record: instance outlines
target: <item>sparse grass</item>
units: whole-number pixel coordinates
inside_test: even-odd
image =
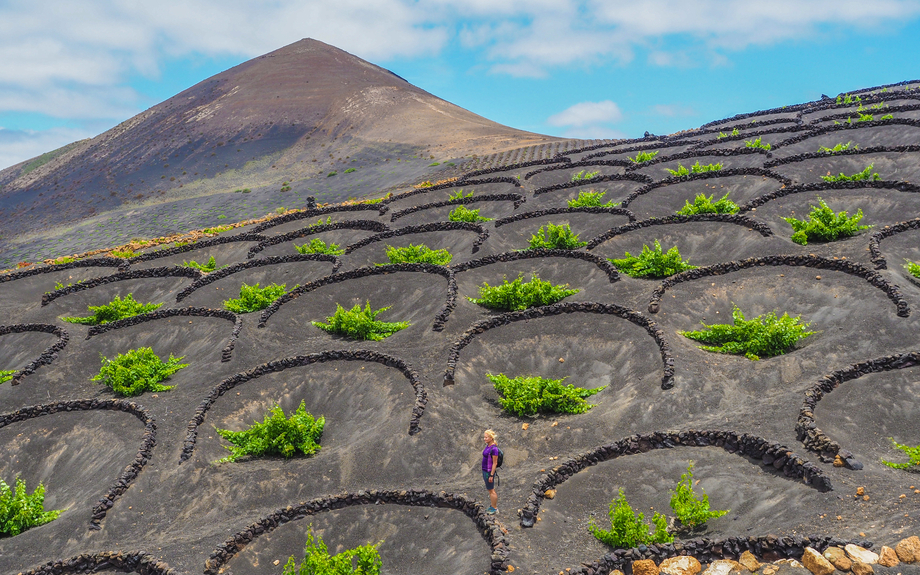
[[[876,181],[881,179],[880,175],[877,173],[870,173],[875,165],[870,164],[862,171],[848,176],[842,173],[836,176],[831,176],[829,171],[827,175],[822,176],[822,180],[829,182],[852,181],[858,181],[867,180]]]
[[[611,501],[608,514],[611,522],[611,530],[606,530],[599,528],[591,517],[588,529],[597,539],[616,549],[627,549],[643,544],[668,543],[673,542],[674,538],[667,532],[667,518],[658,512],[654,513],[651,527],[646,523],[644,514],[635,512],[628,503],[625,496],[624,490],[620,487],[618,497]]]
[[[203,229],[202,233],[207,235],[216,234],[233,229],[233,226],[227,225],[220,225],[212,227]]]
[[[737,306],[733,306],[733,325],[719,324],[708,325],[701,322],[705,329],[697,331],[679,331],[682,336],[710,345],[699,346],[703,350],[718,353],[743,355],[753,361],[786,353],[800,340],[818,332],[807,331],[810,323],[800,324],[800,316],[790,317],[786,312],[780,318],[773,312],[746,320],[742,312]]]
[[[664,253],[657,238],[654,242],[654,249],[650,249],[648,245],[643,245],[642,252],[637,256],[633,256],[627,251],[624,258],[609,260],[618,270],[632,277],[641,278],[663,278],[698,267],[690,264],[682,259],[676,245]]]
[[[336,256],[344,254],[345,250],[338,245],[333,243],[326,244],[326,242],[318,238],[311,239],[311,241],[300,246],[294,245],[295,250],[301,254],[326,254]]]
[[[76,258],[71,257],[63,256],[65,257],[60,257],[54,260],[52,264],[62,264],[71,263],[77,260],[74,259]]]
[[[210,256],[206,263],[202,264],[199,263],[194,260],[190,261],[183,261],[182,267],[189,267],[203,272],[204,273],[209,273],[227,267],[227,265],[217,267],[216,261],[214,256]]]
[[[452,260],[452,254],[446,249],[433,250],[424,244],[416,245],[411,244],[407,247],[401,247],[387,246],[386,250],[386,254],[389,260],[389,264],[412,263],[428,263],[436,265],[446,265]],[[379,266],[387,264],[375,264]]]
[[[327,177],[332,177],[337,175],[337,173],[336,171],[332,171],[328,173],[327,172]]]
[[[819,147],[818,151],[826,153],[837,153],[843,151],[849,150],[852,144],[852,142],[845,143],[847,144],[839,143],[832,148],[826,147]],[[853,150],[858,150],[858,145],[853,145]]]
[[[493,384],[494,388],[499,395],[499,403],[506,412],[519,416],[530,416],[540,413],[558,413],[579,414],[584,413],[596,405],[588,403],[585,399],[602,391],[606,386],[593,389],[583,389],[570,384],[563,385],[564,378],[556,380],[535,376],[521,376],[510,378],[502,373],[494,375],[487,372],[486,376]]]
[[[125,250],[112,250],[110,253],[111,257],[125,259],[134,257],[138,254],[129,248]]]
[[[572,175],[571,180],[572,182],[579,181],[588,180],[596,177],[600,175],[600,171],[588,172],[582,170],[577,173]]]
[[[15,374],[17,370],[0,370],[0,384],[1,384],[12,379],[13,375]]]
[[[154,311],[163,305],[150,303],[146,304],[134,301],[133,294],[129,293],[123,299],[117,295],[110,303],[97,306],[88,306],[88,310],[94,315],[83,317],[62,317],[62,321],[84,325],[99,325]]]
[[[621,205],[617,202],[609,201],[605,203],[601,203],[602,199],[606,192],[604,191],[581,191],[576,199],[570,200],[568,202],[568,207],[572,208],[587,207],[615,207]]]
[[[461,200],[467,198],[471,197],[474,193],[474,191],[470,191],[468,194],[464,195],[464,190],[461,188],[459,191],[453,194],[449,195],[448,201],[453,202]]]
[[[828,242],[855,235],[860,231],[874,227],[870,225],[858,225],[864,215],[860,208],[855,216],[849,217],[845,210],[835,214],[831,208],[819,197],[819,206],[812,206],[807,220],[799,220],[793,217],[782,218],[793,227],[792,241],[801,245],[807,245],[809,241]]]
[[[118,354],[112,360],[102,356],[102,366],[99,373],[93,377],[91,381],[100,381],[105,385],[111,388],[116,395],[127,397],[135,396],[147,391],[155,392],[168,391],[176,387],[162,385],[158,382],[164,381],[174,373],[189,365],[179,363],[184,357],[175,358],[171,353],[166,362],[162,361],[148,346],[136,349],[130,350],[124,354]]]
[[[487,218],[479,215],[479,208],[473,209],[469,209],[463,205],[459,205],[452,210],[448,216],[449,221],[462,222],[469,222],[474,223],[478,222],[491,221],[493,218]]]
[[[223,447],[230,451],[230,455],[217,461],[217,463],[233,462],[244,456],[258,457],[272,455],[277,455],[287,458],[297,455],[312,456],[320,450],[319,441],[323,432],[325,421],[324,417],[315,418],[306,411],[304,399],[299,406],[289,417],[285,417],[283,410],[277,405],[265,416],[262,422],[255,422],[248,429],[237,432],[215,427],[215,432],[232,445]]]
[[[626,158],[637,164],[645,162],[650,160],[657,156],[659,152],[657,151],[647,152],[641,151],[634,157],[628,157]]]
[[[379,575],[382,564],[377,548],[382,542],[371,545],[360,546],[354,549],[346,550],[336,555],[330,555],[326,545],[319,536],[314,537],[312,524],[309,529],[305,546],[303,562],[298,566],[292,555],[284,566],[282,575]]]
[[[389,309],[389,306],[374,311],[367,300],[365,308],[361,309],[360,305],[356,305],[350,310],[346,310],[338,304],[334,315],[327,318],[327,323],[313,321],[312,325],[330,333],[342,335],[351,339],[380,341],[409,326],[409,322],[384,322],[376,319],[377,315]]]
[[[728,198],[730,192],[728,192],[718,200],[713,202],[714,194],[707,197],[704,193],[697,194],[692,205],[687,199],[684,207],[676,213],[680,215],[690,215],[714,213],[715,214],[734,214],[739,211],[740,207]]]
[[[672,176],[679,177],[686,176],[691,174],[702,173],[721,170],[723,166],[721,163],[716,163],[705,165],[701,165],[699,161],[698,161],[688,169],[681,164],[679,164],[677,170],[666,169]]]
[[[745,146],[749,148],[756,148],[763,149],[768,151],[771,150],[771,145],[768,143],[763,143],[761,137],[759,137],[754,140],[749,141],[745,141]]]
[[[569,224],[555,225],[549,222],[545,227],[541,226],[537,232],[530,239],[528,249],[538,249],[542,248],[551,249],[567,249],[572,250],[580,248],[588,244],[586,242],[580,241],[578,235],[571,231]]]
[[[433,162],[427,167],[433,167],[438,166],[441,164],[438,162]]]
[[[279,191],[282,192],[286,192],[291,190],[292,189],[289,182],[285,181],[284,183],[283,181]],[[334,171],[331,175],[335,175]]]
[[[678,520],[685,526],[694,527],[705,524],[710,519],[714,519],[727,514],[730,510],[710,510],[708,496],[704,491],[700,497],[694,492],[693,471],[694,463],[690,462],[686,473],[682,474],[680,480],[672,493],[670,505]]]
[[[740,135],[740,131],[736,128],[734,128],[732,132],[729,134],[724,134],[726,133],[720,131],[717,137],[717,140],[729,137],[730,136],[736,136]]]
[[[479,287],[479,298],[466,298],[471,302],[485,307],[510,311],[521,310],[537,306],[550,305],[579,292],[580,290],[568,287],[568,284],[554,286],[550,282],[541,280],[535,273],[529,282],[524,282],[521,275],[511,283],[504,279],[502,285],[492,286],[486,283]]]
[[[267,307],[286,293],[286,284],[279,285],[274,283],[264,287],[260,287],[258,282],[253,286],[243,283],[240,289],[240,297],[228,299],[223,302],[223,307],[228,310],[235,313],[249,313],[261,310]]]
[[[21,477],[16,479],[15,491],[5,482],[0,479],[0,538],[15,536],[31,528],[49,523],[58,517],[65,510],[44,510],[45,487],[41,483],[28,495],[25,481]]]
[[[896,469],[908,469],[920,466],[920,445],[913,447],[895,442],[893,438],[889,438],[892,443],[894,448],[901,450],[909,458],[909,462],[899,463],[892,462],[882,459],[882,463],[889,467]]]

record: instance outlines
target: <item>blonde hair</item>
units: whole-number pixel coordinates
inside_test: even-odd
[[[483,432],[484,435],[488,436],[493,440],[491,441],[495,442],[497,438],[497,433],[490,429],[488,429]]]

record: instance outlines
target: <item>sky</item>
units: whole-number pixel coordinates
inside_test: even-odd
[[[388,69],[429,92],[497,122],[533,132],[581,139],[639,137],[645,132],[671,133],[732,115],[798,103],[861,88],[920,79],[920,0],[643,0],[336,0],[160,0],[151,3],[132,0],[0,0],[0,169],[82,138],[92,137],[191,86],[230,67],[306,37],[321,40]]]

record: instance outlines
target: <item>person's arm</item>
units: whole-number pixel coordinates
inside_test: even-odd
[[[498,455],[492,455],[492,463],[491,467],[490,476],[494,476],[497,468]]]

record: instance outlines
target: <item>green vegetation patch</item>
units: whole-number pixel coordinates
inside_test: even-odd
[[[714,163],[706,165],[701,165],[699,161],[698,161],[688,169],[681,164],[679,164],[677,170],[666,169],[672,176],[679,177],[690,175],[690,174],[703,173],[722,170],[723,166],[721,163]]]
[[[639,151],[635,157],[628,157],[626,158],[637,164],[645,162],[653,159],[660,152],[656,151],[649,152]]]
[[[146,304],[138,302],[133,299],[133,294],[129,293],[123,299],[117,295],[110,303],[97,306],[88,306],[89,311],[94,315],[83,317],[62,317],[62,321],[84,325],[99,325],[154,311],[163,305],[150,303]]]
[[[643,512],[636,513],[627,502],[624,491],[621,487],[618,497],[611,501],[608,514],[611,522],[611,529],[607,530],[599,528],[592,517],[588,530],[598,539],[614,548],[631,548],[641,544],[671,543],[675,538],[667,532],[667,518],[658,512],[654,513],[651,527],[647,524]]]
[[[848,150],[852,147],[852,149],[859,150],[858,145],[853,145],[851,141],[846,143],[847,144],[839,143],[833,147],[819,147],[818,151],[831,154],[840,152]]]
[[[16,370],[0,370],[0,384],[1,384],[12,379],[13,375],[18,371]]]
[[[458,222],[469,222],[474,223],[478,222],[491,221],[493,218],[487,218],[479,215],[479,209],[469,209],[463,205],[459,205],[451,211],[448,217],[449,221]]]
[[[754,148],[763,149],[769,151],[773,147],[768,143],[761,142],[763,138],[759,137],[754,140],[748,141],[745,142],[746,147],[750,148]]]
[[[232,445],[223,447],[231,452],[230,455],[217,461],[217,463],[233,462],[244,456],[256,456],[279,455],[286,458],[299,454],[306,456],[312,456],[320,450],[319,441],[323,432],[325,421],[324,417],[316,418],[305,410],[305,401],[301,401],[300,405],[289,417],[285,417],[283,410],[277,405],[266,415],[261,423],[256,421],[248,429],[237,432],[215,427],[216,432]]]
[[[770,357],[784,354],[791,349],[798,341],[816,333],[807,329],[811,323],[800,323],[800,316],[790,317],[786,312],[779,318],[774,311],[747,321],[742,312],[737,306],[733,306],[733,325],[719,324],[708,325],[701,322],[705,329],[697,331],[680,331],[680,335],[709,345],[699,346],[703,350],[719,353],[743,355],[754,362],[762,357]]]
[[[899,463],[892,462],[882,459],[882,463],[889,467],[896,469],[908,469],[920,466],[920,445],[913,447],[895,442],[892,437],[890,439],[894,448],[898,449],[904,452],[909,458],[909,462]]]
[[[729,134],[724,134],[726,133],[720,131],[717,137],[717,141],[718,140],[729,137],[730,136],[736,136],[740,135],[740,131],[736,128],[734,128],[732,132]]]
[[[164,381],[174,373],[189,365],[179,363],[184,357],[175,358],[171,353],[166,362],[162,361],[149,347],[142,347],[117,355],[112,360],[102,356],[102,366],[99,373],[93,377],[91,381],[100,381],[105,385],[111,388],[116,395],[127,397],[135,396],[147,391],[155,392],[168,391],[176,387],[162,385],[158,382]]]
[[[352,173],[356,171],[356,168],[348,168],[342,173]]]
[[[618,259],[608,259],[618,270],[632,277],[664,278],[684,271],[698,268],[683,260],[676,245],[664,253],[657,238],[654,242],[654,249],[650,249],[648,245],[643,245],[642,252],[637,256],[633,256],[627,251],[624,258]]]
[[[812,206],[807,220],[799,220],[793,217],[782,218],[793,227],[794,232],[791,237],[792,241],[801,245],[807,245],[808,241],[828,242],[855,235],[860,231],[874,227],[870,225],[858,225],[864,215],[860,208],[855,216],[849,217],[845,210],[835,214],[822,198],[818,198],[820,206]]]
[[[139,254],[130,249],[124,250],[112,250],[110,253],[111,257],[118,258],[126,259],[134,257]]]
[[[338,245],[330,242],[328,245],[322,239],[314,238],[311,241],[300,246],[294,245],[295,250],[301,254],[326,254],[336,256],[344,254],[345,250]]]
[[[327,323],[319,322],[311,322],[314,326],[330,333],[342,335],[354,339],[380,341],[409,326],[410,322],[384,322],[376,319],[377,315],[391,308],[390,306],[374,311],[367,300],[365,308],[361,309],[360,305],[356,305],[350,310],[345,310],[339,303],[333,316],[327,318]]]
[[[235,313],[248,313],[258,311],[267,307],[286,293],[286,284],[277,285],[273,283],[267,286],[261,288],[258,282],[253,286],[243,283],[240,289],[240,297],[235,299],[233,298],[223,301],[223,307],[228,310]]]
[[[688,466],[687,472],[681,475],[681,478],[671,496],[670,505],[677,518],[684,526],[694,527],[705,524],[710,519],[714,519],[727,514],[730,510],[710,510],[708,495],[704,492],[698,496],[693,489],[693,461]]]
[[[214,271],[228,267],[228,265],[217,267],[216,261],[214,256],[210,256],[206,263],[201,264],[194,260],[190,261],[183,261],[182,266],[196,269],[204,273],[210,273]]]
[[[529,239],[529,249],[567,249],[572,250],[580,248],[588,244],[586,242],[580,241],[578,235],[573,232],[568,224],[556,225],[549,223],[545,226],[541,226],[537,232]]]
[[[572,182],[592,179],[600,175],[600,171],[588,172],[584,171],[586,170],[582,170],[572,175],[571,180]]]
[[[475,191],[470,191],[468,194],[464,195],[464,190],[460,188],[460,190],[453,194],[449,195],[448,201],[455,202],[467,198],[472,197]]]
[[[538,376],[519,376],[511,379],[504,374],[500,373],[496,375],[486,374],[487,378],[492,382],[495,389],[500,395],[499,402],[506,412],[519,416],[530,416],[540,413],[559,413],[580,414],[595,406],[586,402],[586,398],[601,392],[606,386],[594,389],[579,388],[571,384],[563,385],[564,378],[556,380],[543,378]]]
[[[576,199],[568,200],[568,208],[593,207],[603,207],[607,208],[619,206],[620,202],[609,201],[605,203],[601,203],[602,199],[606,192],[607,191],[581,191]]]
[[[867,180],[876,181],[882,179],[878,173],[870,173],[874,166],[870,164],[862,171],[848,176],[845,174],[841,173],[835,176],[829,174],[821,177],[826,182],[857,181]]]
[[[377,548],[382,542],[371,545],[360,546],[354,549],[347,550],[335,555],[330,555],[326,545],[319,536],[314,537],[311,524],[305,546],[303,562],[298,566],[293,555],[284,566],[282,575],[379,575],[382,564]]]
[[[412,263],[427,263],[437,265],[446,265],[452,260],[452,254],[446,249],[433,250],[423,244],[417,245],[410,244],[408,247],[401,247],[387,246],[386,253],[389,260],[389,264]],[[379,266],[387,264],[375,264]]]
[[[920,278],[920,264],[913,262],[909,260],[905,260],[908,262],[903,266],[912,276],[916,278]]]
[[[567,284],[554,286],[550,282],[541,280],[535,273],[529,282],[523,282],[522,275],[510,283],[505,278],[502,285],[492,286],[485,282],[479,289],[479,298],[466,298],[471,302],[486,307],[511,311],[516,310],[522,310],[532,307],[553,304],[571,295],[578,293],[580,289],[570,289]]]
[[[25,481],[21,478],[17,478],[14,491],[5,481],[0,480],[0,537],[8,537],[15,536],[31,528],[51,522],[61,514],[64,510],[55,510],[45,511],[44,506],[45,488],[41,482],[32,493],[28,495]]]
[[[705,194],[701,193],[696,196],[692,205],[687,199],[684,207],[676,213],[680,215],[712,214],[735,214],[740,210],[739,206],[728,198],[730,191],[713,203],[714,194],[707,197]]]
[[[81,140],[64,146],[55,150],[42,154],[30,162],[24,165],[21,170],[19,176],[23,176],[46,164],[56,158],[68,152],[81,144],[85,140]]]

